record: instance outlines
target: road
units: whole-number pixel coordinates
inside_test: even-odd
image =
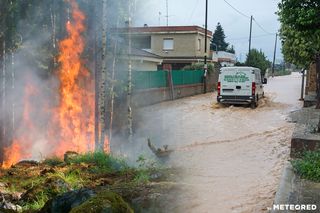
[[[177,195],[178,201],[172,211],[177,212],[215,212],[219,213],[238,212],[265,212],[272,204],[284,163],[289,157],[290,138],[293,132],[294,124],[287,122],[289,113],[302,107],[302,103],[298,101],[300,93],[301,77],[297,72],[292,75],[270,79],[265,88],[266,98],[260,101],[258,108],[253,110],[248,107],[219,107],[215,100],[216,94],[206,94],[163,103],[143,108],[140,115],[143,123],[138,130],[136,136],[142,138],[146,137],[151,138],[152,142],[158,146],[166,145],[175,150],[167,164],[183,168],[184,176],[178,181],[187,188],[181,194]]]

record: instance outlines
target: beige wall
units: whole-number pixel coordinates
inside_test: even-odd
[[[132,69],[138,71],[157,71],[157,65],[160,63],[149,61],[137,60],[133,60],[132,63]]]
[[[204,54],[204,45],[205,41],[204,38],[205,36],[201,34],[197,33],[181,34],[173,34],[167,33],[169,34],[156,34],[152,35],[151,42],[151,49],[153,53],[159,55],[163,57],[202,57]],[[173,50],[163,50],[163,40],[166,38],[172,38],[174,42],[174,46]],[[201,49],[199,52],[198,47],[198,39],[201,39]],[[210,52],[209,48],[210,44],[210,38],[207,39],[208,53]]]

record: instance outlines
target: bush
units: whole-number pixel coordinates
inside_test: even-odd
[[[77,156],[69,160],[69,163],[79,164],[83,163],[92,164],[95,166],[92,168],[93,172],[102,173],[107,172],[120,172],[125,170],[128,169],[128,165],[126,163],[123,159],[116,158],[111,155],[107,153],[101,152],[95,152],[91,153],[88,153],[80,155]]]
[[[303,178],[313,181],[318,182],[320,182],[320,150],[318,151],[314,151],[312,152],[310,151],[303,153],[300,159],[294,160],[291,162],[295,171],[296,171],[298,175],[299,175]]]
[[[275,70],[274,75],[275,76],[280,76],[291,75],[292,72],[289,70]]]
[[[203,70],[204,68],[204,63],[196,63],[194,64],[185,66],[183,69],[184,70]],[[208,71],[209,73],[214,72],[214,65],[210,63],[211,64],[207,64],[208,66]]]

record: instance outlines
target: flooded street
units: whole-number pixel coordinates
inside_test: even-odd
[[[176,212],[215,212],[219,213],[238,212],[266,212],[271,205],[276,191],[284,162],[289,158],[289,146],[294,124],[288,122],[288,114],[302,107],[302,103],[298,101],[300,94],[301,77],[297,72],[290,76],[271,78],[265,88],[266,98],[260,101],[258,108],[253,110],[248,107],[220,107],[216,102],[216,94],[211,93],[159,104],[143,108],[141,112],[143,123],[137,133],[137,137],[148,138],[157,146],[168,145],[170,149],[175,149],[168,163],[173,166],[182,167],[184,172],[183,177],[179,182],[185,189],[182,194],[176,195],[179,201],[171,211]]]

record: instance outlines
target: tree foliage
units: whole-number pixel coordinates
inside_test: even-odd
[[[311,64],[310,63],[315,61],[315,57],[320,51],[320,2],[317,0],[283,0],[279,5],[279,9],[278,13],[281,24],[280,36],[281,36],[283,47],[283,53],[286,61],[302,66],[307,67]]]
[[[229,45],[225,40],[226,37],[223,29],[220,23],[218,23],[214,32],[213,36],[211,40],[211,48],[212,50],[216,50],[216,47],[218,51],[226,51]]]
[[[286,61],[307,68],[310,64],[314,62],[316,63],[317,80],[317,97],[318,101],[317,108],[320,108],[320,4],[319,0],[283,0],[279,5],[279,9],[278,13],[281,24],[280,34],[283,45],[283,53]]]
[[[256,49],[252,49],[250,52],[250,55],[247,55],[246,64],[249,66],[255,67],[260,69],[262,73],[260,74],[264,75],[267,68],[268,69],[270,67],[271,63],[267,58],[264,53],[260,50],[260,51]]]

